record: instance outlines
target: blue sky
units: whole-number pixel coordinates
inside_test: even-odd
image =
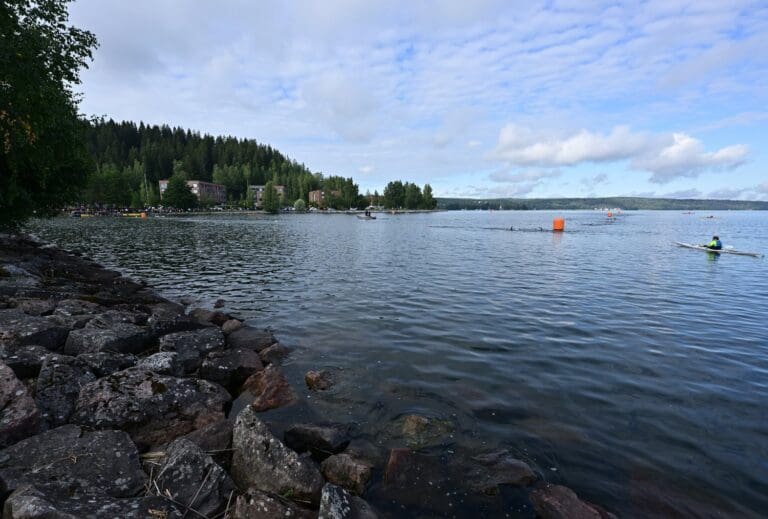
[[[82,113],[181,126],[206,132],[252,138],[272,145],[316,171],[354,177],[363,191],[381,189],[391,179],[430,183],[438,196],[489,197],[603,196],[620,195],[768,199],[768,4],[764,1],[660,1],[630,2],[534,1],[412,2],[347,0],[223,2],[79,0],[71,6],[71,23],[96,32],[101,45],[89,70],[82,72]]]

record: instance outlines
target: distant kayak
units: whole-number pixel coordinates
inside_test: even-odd
[[[375,216],[357,215],[358,220],[359,219],[366,220],[375,220],[376,218]]]
[[[722,253],[739,255],[755,257],[762,257],[764,254],[759,253],[739,251],[732,249],[711,249],[705,246],[701,245],[697,245],[679,242],[675,242],[675,244],[681,247],[699,250],[712,253],[720,254]]]

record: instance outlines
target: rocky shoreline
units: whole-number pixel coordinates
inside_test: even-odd
[[[403,445],[383,451],[354,437],[354,424],[328,423],[321,419],[290,423],[290,413],[273,420],[273,413],[310,405],[283,374],[281,363],[291,351],[268,330],[254,327],[218,309],[190,308],[162,297],[149,287],[78,256],[22,236],[0,236],[0,501],[5,519],[97,517],[154,518],[255,518],[300,517],[341,518],[468,516],[499,516],[561,518],[605,518],[613,515],[581,499],[569,488],[544,482],[528,464],[501,450],[448,458],[421,448],[420,438],[441,435],[441,423],[426,417],[409,414],[397,426]],[[332,374],[312,370],[305,375],[306,389],[319,397],[334,386]]]

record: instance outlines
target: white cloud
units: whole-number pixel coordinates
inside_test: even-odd
[[[561,172],[556,170],[552,171],[540,170],[542,171],[532,170],[527,170],[514,173],[507,171],[500,171],[494,172],[489,175],[489,180],[500,183],[537,182],[548,178],[552,178],[560,176]]]
[[[358,171],[363,174],[368,174],[374,171],[375,168],[371,165],[364,165],[359,168]]]
[[[500,132],[497,146],[493,155],[497,158],[521,167],[540,166],[545,167],[574,166],[584,163],[604,163],[630,160],[630,165],[635,169],[651,172],[650,182],[664,183],[678,177],[695,177],[705,171],[732,169],[744,163],[749,149],[744,145],[732,145],[713,152],[707,152],[700,141],[684,133],[660,134],[634,133],[626,126],[615,127],[609,134],[592,133],[586,130],[563,136],[538,132],[513,124],[507,124]]]
[[[692,188],[694,189],[689,189],[676,191],[657,195],[660,198],[689,199],[699,199],[704,196],[702,192],[698,189]]]

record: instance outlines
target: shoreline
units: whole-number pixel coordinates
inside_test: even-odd
[[[441,515],[468,516],[468,510],[478,509],[491,516],[515,506],[521,517],[567,518],[577,510],[589,517],[612,517],[606,510],[580,499],[567,487],[547,483],[525,463],[506,451],[474,452],[450,458],[422,446],[420,440],[446,434],[442,422],[418,415],[409,415],[397,424],[402,446],[381,450],[356,438],[353,423],[295,422],[299,410],[313,405],[285,376],[279,366],[291,350],[266,329],[255,328],[215,308],[191,308],[165,298],[141,281],[134,281],[76,254],[23,237],[0,236],[0,397],[11,402],[0,413],[0,494],[9,518],[43,502],[49,512],[99,517],[147,517],[160,510],[164,517],[181,517],[185,512],[204,517],[274,517],[290,513],[298,517],[355,517]],[[312,370],[305,374],[306,391],[316,400],[333,391],[334,373]],[[32,475],[29,471],[58,451],[64,460]],[[268,509],[272,515],[254,515],[256,510]],[[120,485],[103,483],[112,480],[126,481]]]

